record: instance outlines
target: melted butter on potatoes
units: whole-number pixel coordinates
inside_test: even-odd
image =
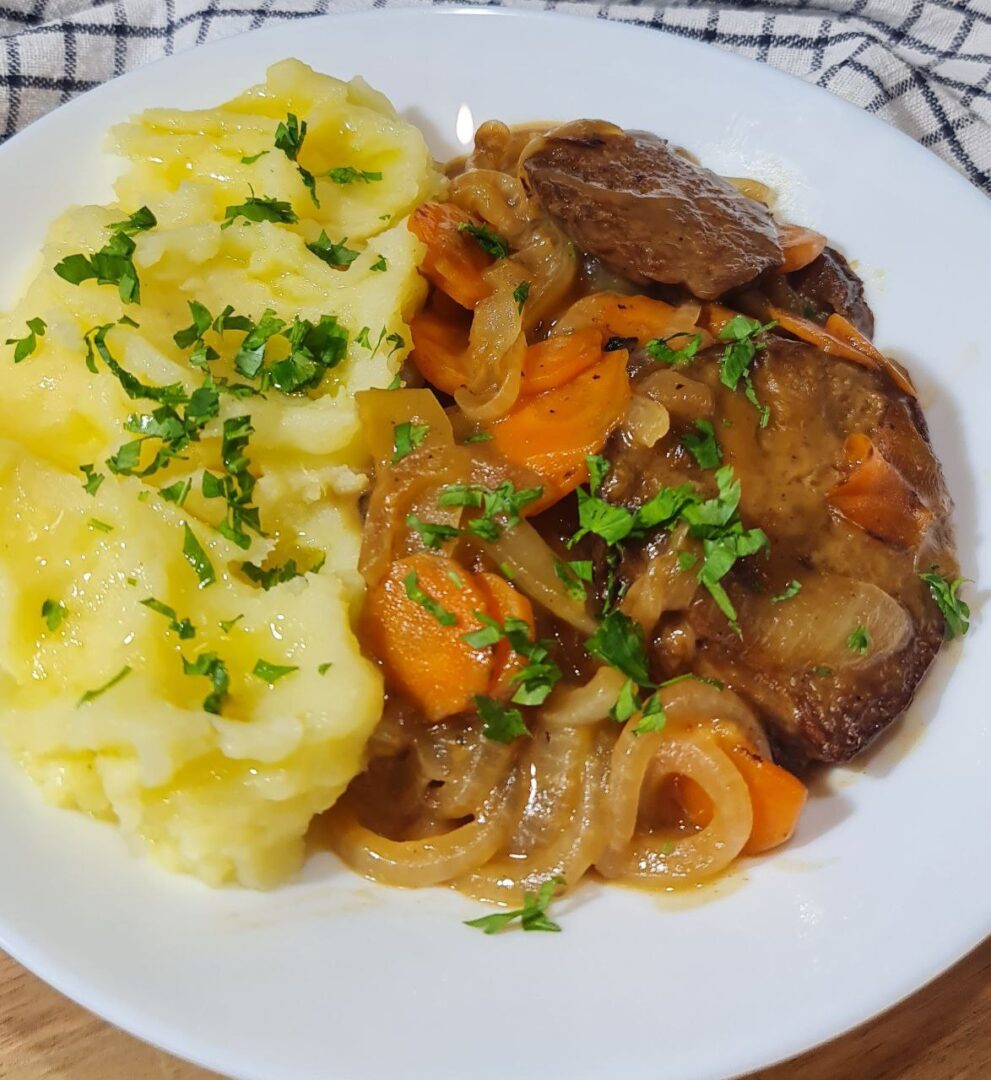
[[[33,351],[16,365],[7,347],[0,411],[0,737],[52,802],[115,821],[163,864],[210,881],[268,887],[298,868],[311,816],[330,806],[361,766],[364,745],[381,712],[382,690],[377,670],[361,654],[351,627],[362,599],[358,505],[367,457],[353,400],[355,390],[388,384],[409,348],[408,320],[422,301],[418,243],[405,228],[405,215],[441,183],[421,135],[360,79],[345,84],[290,60],[271,68],[266,82],[220,108],[195,112],[153,110],[114,130],[114,149],[130,161],[117,186],[118,206],[73,208],[53,225],[42,254],[42,268],[16,309],[0,321],[0,338],[22,338],[29,318],[46,323]],[[316,384],[289,395],[245,375],[233,363],[246,331],[206,329],[199,342],[180,349],[172,335],[191,324],[190,300],[215,317],[228,307],[257,326],[267,310],[285,326],[264,343],[267,367],[290,357],[292,322],[335,316],[347,346]],[[66,281],[52,269],[69,255],[97,253],[116,234],[113,226],[146,205],[158,224],[132,234],[141,303],[124,303],[117,285]],[[142,476],[166,441],[149,435],[129,463],[121,448],[172,421],[161,409],[189,417],[189,399],[208,381],[264,388],[264,397],[217,391],[218,409],[163,466]],[[226,209],[257,197],[288,205],[296,221],[225,219]],[[244,491],[265,535],[241,526],[242,545],[217,530]],[[101,349],[146,388],[178,387],[167,402],[132,395],[101,356]],[[295,160],[275,143],[277,126],[292,114],[309,125]],[[308,248],[322,236],[356,254],[346,271],[333,267]],[[105,478],[87,490],[83,464]],[[197,344],[220,355],[195,364]],[[242,569],[244,562],[270,572],[265,580]],[[247,444],[232,442],[244,416]],[[126,672],[109,690],[78,704]],[[95,373],[86,364],[88,331]],[[317,206],[304,175],[313,175]],[[92,331],[109,326],[98,344]]]

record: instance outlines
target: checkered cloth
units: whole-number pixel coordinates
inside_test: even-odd
[[[655,6],[648,3],[602,4],[556,0],[505,0],[505,5],[561,11],[633,23],[709,43],[763,61],[819,85],[884,118],[932,149],[986,192],[991,193],[991,0],[738,0],[734,3],[688,0]],[[428,0],[257,0],[81,0],[0,0],[0,138],[5,138],[74,95],[147,62],[209,41],[266,25],[322,14],[432,2]]]

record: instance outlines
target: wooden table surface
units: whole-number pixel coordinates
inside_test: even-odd
[[[753,1080],[976,1080],[991,1077],[991,939],[934,983],[878,1019],[827,1046],[791,1062],[755,1074]],[[215,1075],[179,1061],[136,1040],[96,1018],[40,982],[0,952],[0,1079],[5,1080],[210,1080]]]

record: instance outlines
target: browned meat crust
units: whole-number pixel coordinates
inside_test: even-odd
[[[741,516],[746,527],[761,526],[770,538],[770,555],[740,561],[724,582],[740,616],[741,638],[702,589],[680,620],[695,638],[694,667],[720,678],[759,707],[779,758],[794,768],[807,760],[844,761],[856,754],[907,707],[943,640],[943,619],[918,573],[937,563],[946,574],[955,572],[950,521],[951,503],[918,405],[880,376],[800,343],[773,336],[753,368],[757,395],[772,409],[768,427],[760,430],[754,406],[719,382],[719,347],[702,353],[685,372],[682,381],[701,384],[710,392],[694,395],[699,402],[712,401],[709,414],[725,459],[742,483]],[[907,551],[885,544],[830,511],[826,496],[841,476],[843,439],[856,432],[866,432],[933,514],[933,523],[917,547]],[[714,495],[712,472],[701,470],[678,443],[692,418],[675,418],[674,436],[665,439],[664,450],[633,447],[623,436],[614,437],[608,452],[614,468],[605,492],[611,500],[636,507],[661,488],[690,480]],[[847,634],[879,611],[885,611],[873,648],[861,658],[847,647]],[[658,674],[671,674],[663,623],[654,642]],[[631,580],[642,570],[648,550],[628,550],[622,570]],[[793,579],[802,582],[802,592],[786,602],[771,602]]]
[[[683,285],[700,298],[713,299],[756,278],[761,273],[783,263],[776,227],[769,212],[712,172],[697,166],[656,135],[625,131],[603,122],[579,121],[549,133],[542,147],[525,160],[525,174],[549,213],[560,221],[579,247],[635,282]]]
[[[834,249],[827,247],[823,253],[807,267],[788,275],[791,286],[809,309],[798,313],[822,321],[830,314],[835,313],[842,315],[868,337],[873,337],[874,317],[864,297],[863,283],[844,257]]]

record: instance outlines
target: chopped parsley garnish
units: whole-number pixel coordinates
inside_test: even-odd
[[[565,885],[565,880],[559,876],[555,876],[542,884],[537,894],[525,890],[523,907],[512,911],[495,913],[465,922],[465,925],[479,929],[489,935],[499,932],[517,920],[524,931],[560,932],[561,926],[549,919],[546,912],[557,888]]]
[[[391,357],[396,351],[405,347],[406,343],[404,339],[400,334],[393,332],[388,335],[385,339],[386,343],[391,345],[388,355]]]
[[[696,553],[689,551],[680,551],[676,560],[679,571],[686,572],[692,569],[698,561],[698,557]]]
[[[286,121],[280,121],[276,129],[274,139],[275,147],[283,152],[291,161],[296,162],[307,132],[307,123],[304,119],[301,124],[296,115],[289,112]]]
[[[586,461],[589,473],[589,490],[592,495],[596,495],[611,467],[610,462],[605,457],[598,455],[586,455]]]
[[[517,304],[518,311],[521,315],[530,292],[531,286],[528,281],[521,281],[517,286],[513,293],[513,297]]]
[[[183,506],[192,486],[192,479],[188,478],[184,481],[178,481],[166,487],[160,488],[158,494],[163,500],[181,507]]]
[[[45,620],[47,628],[50,632],[54,632],[68,614],[68,610],[62,602],[50,599],[46,599],[43,603],[41,609],[41,615]]]
[[[230,206],[225,209],[224,220],[220,229],[228,229],[239,217],[250,223],[263,222],[294,224],[299,220],[290,203],[270,197],[252,195],[244,203]]]
[[[494,438],[491,433],[482,431],[474,433],[464,438],[464,443],[477,443],[490,441]]]
[[[333,666],[333,662],[325,662],[318,665],[317,671],[320,676],[324,676]]]
[[[309,192],[312,200],[316,206],[321,206],[316,194],[315,177],[298,162],[298,155],[301,150],[307,131],[307,121],[300,122],[295,114],[288,113],[286,121],[279,123],[276,129],[274,140],[276,148],[282,151],[290,161],[294,163],[304,184]]]
[[[771,604],[777,604],[789,600],[798,594],[801,590],[802,586],[801,582],[792,579],[787,585],[783,591],[779,594],[771,597]]]
[[[820,677],[830,677],[834,674],[832,668],[822,665],[817,665],[812,668],[813,675]]]
[[[369,270],[375,272],[385,272],[388,268],[387,261],[384,256],[379,255],[376,261],[370,265]]]
[[[206,499],[223,498],[227,503],[226,519],[214,527],[224,536],[243,550],[248,550],[252,541],[245,530],[249,529],[260,536],[264,535],[261,527],[259,510],[252,502],[256,479],[249,469],[250,463],[246,451],[253,429],[250,416],[242,416],[225,420],[223,427],[221,454],[226,476],[218,477],[208,471],[203,472],[202,493]]]
[[[90,495],[95,495],[104,481],[106,476],[96,471],[94,464],[87,464],[79,467],[85,478],[83,485],[85,492]]]
[[[183,554],[198,577],[200,589],[208,587],[216,582],[216,574],[212,563],[188,523],[183,523],[184,532]]]
[[[445,608],[419,586],[417,571],[410,571],[403,579],[404,588],[407,596],[431,615],[443,626],[453,626],[457,624],[457,616]]]
[[[483,736],[491,740],[502,743],[509,743],[522,736],[529,734],[520,710],[516,708],[508,708],[492,698],[482,695],[474,695],[474,700],[478,713],[483,722]]]
[[[229,634],[235,625],[244,618],[244,614],[240,614],[229,620],[221,620],[218,625],[224,634]]]
[[[391,461],[394,465],[421,446],[429,433],[430,429],[429,425],[421,425],[406,421],[394,426],[394,450]]]
[[[559,580],[564,584],[569,596],[577,602],[584,603],[587,597],[585,583],[592,583],[593,577],[592,562],[587,560],[574,560],[566,563],[555,559],[555,573]]]
[[[222,315],[228,328],[247,330],[234,359],[235,370],[248,379],[260,380],[262,390],[274,387],[286,395],[301,393],[319,386],[327,372],[342,362],[347,353],[348,331],[338,323],[336,316],[323,315],[316,324],[297,316],[289,326],[270,309],[266,309],[257,323],[244,317],[230,317],[228,308]],[[280,335],[289,342],[289,356],[266,365],[266,352],[270,339]],[[250,394],[258,393],[254,389],[245,387]]]
[[[77,703],[77,708],[81,706],[89,703],[97,699],[116,686],[131,674],[132,670],[130,666],[125,666],[114,676],[106,683],[99,687],[85,692]]]
[[[264,591],[268,591],[277,585],[282,584],[308,573],[317,573],[322,567],[326,557],[322,557],[311,567],[305,571],[300,571],[294,558],[290,559],[284,564],[267,569],[263,569],[251,563],[247,562],[241,564],[241,570],[250,581],[261,586]]]
[[[367,183],[381,181],[383,177],[382,171],[374,171],[360,170],[350,166],[332,168],[324,175],[334,183],[341,185],[346,185],[358,182]]]
[[[179,349],[192,349],[189,359],[193,367],[204,368],[212,361],[218,359],[219,355],[212,347],[205,344],[204,335],[211,327],[214,321],[208,309],[198,301],[190,300],[188,304],[193,321],[191,325],[175,333],[172,338]]]
[[[89,527],[94,530],[104,533],[110,533],[114,531],[114,526],[96,518],[91,518],[88,523]]]
[[[959,577],[950,582],[933,567],[930,571],[919,575],[922,581],[929,585],[931,593],[944,618],[945,624],[945,635],[949,640],[958,635],[962,636],[966,634],[969,628],[970,607],[958,596],[958,590],[966,579]]]
[[[867,653],[870,647],[872,639],[870,634],[866,627],[862,625],[858,625],[850,634],[847,639],[847,646],[850,651],[863,655]]]
[[[456,570],[451,569],[447,571],[447,576],[459,591],[464,589],[464,582]]]
[[[125,233],[131,235],[154,228],[158,223],[155,215],[147,206],[143,206],[123,220],[109,224],[108,228],[116,233]]]
[[[644,348],[647,353],[653,360],[675,366],[686,366],[697,353],[701,345],[702,339],[700,334],[690,335],[686,332],[680,332],[665,338],[655,338],[646,342]],[[688,341],[680,347],[672,348],[670,343],[678,339],[682,339],[687,337]]]
[[[486,224],[476,225],[471,222],[460,222],[457,228],[459,232],[466,233],[474,239],[484,252],[497,259],[507,257],[509,253],[509,247],[505,239],[495,232]]]
[[[195,629],[189,619],[178,620],[175,609],[152,597],[139,602],[144,606],[170,620],[170,629],[174,630],[183,641],[195,637]]]
[[[608,613],[602,620],[594,633],[585,643],[585,648],[590,655],[617,669],[640,686],[653,687],[649,673],[644,632],[640,624],[622,612],[614,610]]]
[[[282,678],[299,670],[299,666],[285,665],[278,665],[259,658],[252,671],[255,676],[272,685]]]
[[[136,246],[134,240],[123,231],[117,231],[103,248],[89,256],[79,253],[67,255],[54,268],[55,273],[71,284],[78,285],[88,280],[96,280],[98,284],[108,284],[117,286],[120,298],[125,303],[140,303],[140,283],[132,258]]]
[[[442,507],[462,507],[480,509],[481,513],[467,522],[464,530],[486,541],[494,542],[501,536],[503,529],[511,529],[520,523],[522,509],[542,496],[544,490],[540,487],[517,490],[510,481],[505,481],[493,490],[477,484],[457,484],[447,485],[438,493],[437,504]]]
[[[252,155],[246,156],[242,156],[240,160],[242,164],[250,165],[254,163],[264,156],[268,154],[270,151],[266,149]]]
[[[16,365],[35,352],[38,343],[37,339],[44,336],[48,327],[43,319],[37,317],[26,320],[29,333],[23,338],[10,338],[5,340],[7,345],[15,345],[13,361]]]
[[[185,675],[209,678],[213,688],[203,702],[203,709],[212,714],[219,715],[222,707],[228,696],[230,680],[225,663],[213,652],[208,652],[201,655],[192,663],[182,656],[183,671]]]
[[[391,391],[401,389],[405,387],[405,384],[402,379],[400,372],[396,372],[386,389]]]
[[[763,324],[742,315],[735,315],[719,332],[719,338],[728,342],[720,360],[721,370],[720,381],[731,390],[736,390],[742,378],[744,385],[744,394],[760,413],[760,428],[766,427],[769,417],[769,409],[757,399],[750,368],[758,352],[767,347],[763,336],[777,324],[773,321]]]
[[[417,515],[409,513],[406,518],[406,525],[419,535],[424,546],[428,550],[438,550],[442,544],[461,536],[461,530],[447,524],[422,521]]]
[[[658,694],[656,692],[648,698],[643,707],[640,719],[633,729],[635,735],[660,732],[666,725],[667,719],[666,714]]]
[[[98,369],[95,357],[99,356],[118,381],[129,398],[133,400],[149,400],[165,405],[174,406],[188,402],[188,397],[182,385],[178,383],[168,384],[164,386],[151,386],[143,383],[136,377],[121,366],[111,353],[106,343],[106,337],[115,324],[109,323],[89,329],[84,335],[87,368],[96,375]]]
[[[347,236],[341,242],[336,244],[331,241],[323,229],[317,240],[306,245],[307,249],[328,265],[335,269],[345,270],[359,257],[360,251],[346,247]]]
[[[712,423],[704,418],[694,421],[697,432],[687,432],[683,434],[681,440],[683,445],[692,455],[700,467],[704,469],[715,469],[721,465],[723,459],[721,450],[716,439]]]
[[[514,617],[507,618],[504,625],[482,612],[475,612],[476,616],[483,625],[481,629],[461,635],[463,640],[473,648],[489,648],[505,637],[515,654],[526,661],[525,665],[511,677],[511,684],[518,687],[512,697],[512,703],[531,706],[542,704],[563,676],[560,667],[550,659],[550,649],[554,643],[544,640],[533,640],[528,622]]]
[[[618,723],[624,723],[632,717],[640,708],[636,685],[631,679],[627,679],[623,685],[615,702],[609,713],[610,718]]]

